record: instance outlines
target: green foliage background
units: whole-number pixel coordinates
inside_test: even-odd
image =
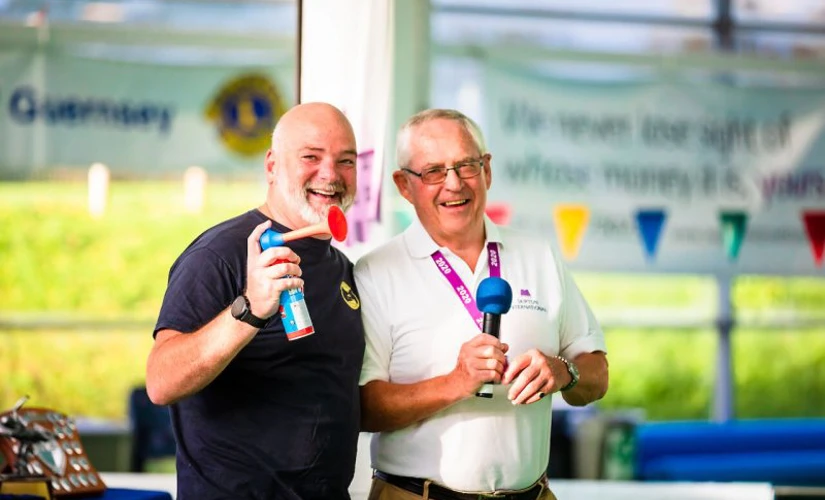
[[[264,199],[263,184],[210,182],[204,211],[199,215],[186,214],[180,182],[113,182],[106,216],[94,220],[87,214],[85,183],[40,182],[32,183],[0,183],[0,387],[0,408],[9,408],[23,393],[32,395],[31,405],[53,406],[70,414],[125,419],[128,390],[144,380],[145,361],[152,342],[151,331],[165,288],[169,266],[192,239],[212,224],[251,208]],[[605,326],[611,367],[611,389],[600,405],[602,409],[643,408],[648,419],[706,418],[710,411],[715,374],[716,336],[712,326],[717,301],[715,283],[707,277],[604,275],[576,273],[581,288]],[[733,292],[739,315],[747,324],[736,329],[733,339],[737,415],[743,417],[825,416],[825,284],[821,278],[795,279],[741,277]],[[622,327],[628,320],[683,317],[691,327],[669,328]],[[801,326],[770,328],[759,325],[775,320],[802,321]]]

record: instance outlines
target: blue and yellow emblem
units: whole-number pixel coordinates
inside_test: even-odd
[[[360,302],[357,296],[354,291],[348,283],[342,281],[340,285],[340,291],[342,297],[345,302],[351,309],[356,310],[360,308]]]
[[[245,156],[254,156],[264,153],[271,145],[271,135],[277,121],[286,110],[286,105],[277,88],[267,75],[259,74],[246,74],[235,78],[226,83],[212,100],[206,110],[206,118],[216,124],[222,141],[230,150]]]

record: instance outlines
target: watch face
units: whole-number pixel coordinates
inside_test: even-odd
[[[568,365],[568,370],[570,373],[573,380],[578,381],[580,377],[580,376],[579,372],[576,366],[573,362],[569,362]]]
[[[233,302],[231,308],[231,312],[232,316],[236,319],[240,319],[244,315],[247,310],[247,306],[246,299],[242,296],[238,296]]]

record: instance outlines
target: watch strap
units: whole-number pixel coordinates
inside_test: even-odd
[[[249,299],[244,295],[242,295],[243,300],[245,305],[243,309],[239,315],[232,315],[238,320],[244,322],[256,328],[260,329],[266,326],[269,320],[261,318],[256,316],[251,312]]]
[[[579,374],[577,369],[572,363],[572,362],[563,357],[559,356],[553,356],[555,357],[563,362],[567,370],[571,377],[571,381],[563,387],[559,389],[560,393],[571,389],[576,386],[579,380]]]
[[[251,312],[248,308],[243,315],[238,319],[260,329],[266,326],[268,322],[268,320],[260,318],[251,313]]]

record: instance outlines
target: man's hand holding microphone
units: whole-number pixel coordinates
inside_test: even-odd
[[[509,346],[499,341],[501,315],[509,311],[512,301],[512,291],[510,285],[503,279],[496,277],[485,278],[479,285],[476,294],[476,305],[483,314],[482,332],[462,345],[454,372],[466,393],[485,398],[493,398],[492,384],[512,384],[506,397],[514,404],[531,404],[564,387],[570,382],[570,377],[562,360],[554,356],[547,356],[537,349],[532,349],[520,355],[509,363],[506,356]]]

